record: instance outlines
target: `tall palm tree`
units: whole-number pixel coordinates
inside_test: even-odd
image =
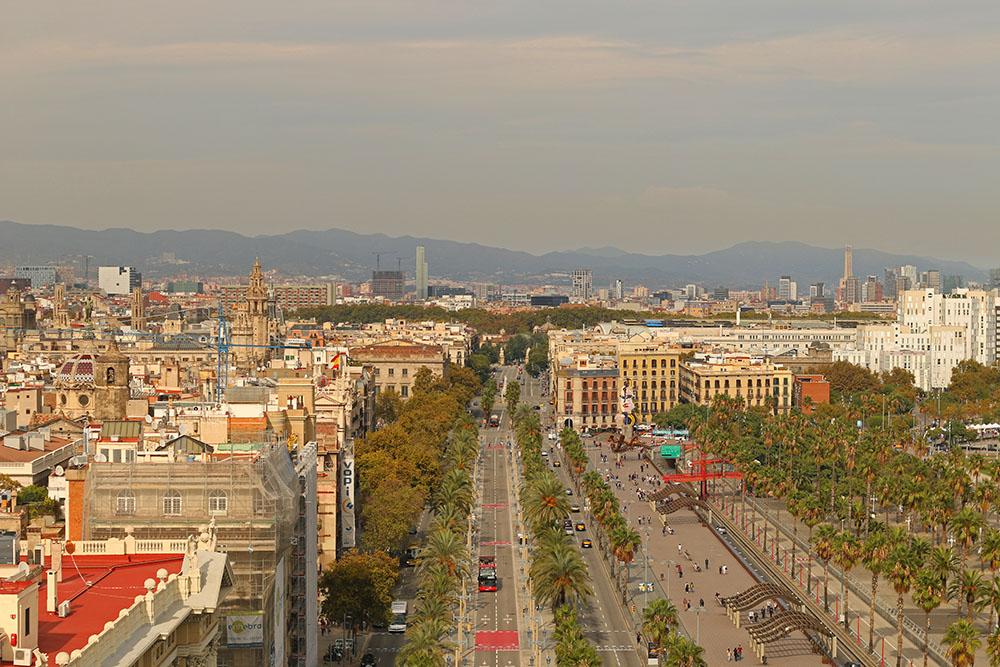
[[[662,598],[657,598],[647,605],[643,612],[642,630],[648,638],[656,647],[660,663],[662,664],[664,651],[672,629],[678,622],[678,612],[672,601]]]
[[[539,551],[533,560],[529,569],[529,576],[533,582],[535,603],[552,605],[553,609],[572,600],[576,600],[591,594],[590,579],[588,570],[579,551],[566,543]]]
[[[915,575],[921,564],[908,542],[897,546],[890,555],[887,575],[897,595],[897,634],[896,667],[902,667],[903,622],[904,618],[903,614],[904,596],[910,589]]]
[[[525,517],[534,529],[550,526],[557,526],[569,516],[569,503],[565,493],[565,486],[552,474],[548,472],[526,483],[521,496]]]
[[[877,597],[878,586],[880,574],[884,573],[889,555],[892,549],[892,543],[885,532],[879,531],[870,533],[863,543],[862,554],[862,563],[871,573],[871,594],[869,602],[869,651],[874,650],[874,626],[875,604]]]
[[[966,606],[966,618],[971,622],[975,613],[979,608],[988,589],[985,579],[979,571],[973,570],[962,570],[952,582],[949,590],[951,594],[959,600],[959,607],[963,601]]]
[[[1000,610],[1000,579],[994,577],[987,582],[982,597],[982,603],[990,608],[990,622],[988,627],[992,628],[996,626],[997,615]]]
[[[829,562],[833,555],[834,551],[834,541],[837,535],[836,529],[830,524],[821,524],[817,529],[812,537],[813,548],[818,559],[823,562],[824,572],[824,610],[829,610],[828,588],[829,578]]]
[[[446,667],[446,654],[451,649],[450,645],[442,640],[447,629],[435,623],[416,623],[407,628],[405,643],[399,653],[399,660],[401,664],[412,665],[419,667]]]
[[[942,642],[947,646],[946,654],[952,662],[953,667],[973,667],[975,660],[975,655],[982,644],[979,632],[972,622],[963,619],[955,622],[948,626]]]
[[[850,533],[845,531],[837,536],[833,544],[833,560],[841,569],[842,574],[841,581],[841,594],[843,601],[844,626],[849,629],[849,590],[846,583],[848,573],[860,560],[862,553],[862,541]]]
[[[707,667],[707,663],[704,657],[704,649],[688,638],[674,632],[668,642],[668,655],[665,664],[668,667]]]
[[[932,570],[922,569],[918,573],[914,580],[913,586],[912,599],[925,613],[925,636],[923,650],[923,665],[927,667],[928,661],[928,649],[930,629],[930,614],[945,600],[945,591],[941,584],[939,577]]]
[[[465,572],[464,564],[468,556],[463,538],[448,530],[435,530],[429,534],[420,553],[421,567],[427,568],[437,564],[447,571],[450,576],[454,577]]]
[[[990,663],[990,667],[1000,667],[1000,628],[994,628],[992,632],[986,637],[986,648]]]
[[[995,578],[1000,567],[1000,531],[993,529],[988,529],[984,532],[980,546],[980,559],[983,567],[988,567]]]
[[[982,514],[970,507],[965,507],[952,517],[949,523],[949,528],[953,536],[961,547],[962,557],[962,566],[964,569],[968,556],[969,550],[978,538],[985,524]]]

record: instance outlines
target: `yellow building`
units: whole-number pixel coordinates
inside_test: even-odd
[[[788,368],[768,361],[747,356],[716,356],[699,355],[682,363],[680,375],[680,398],[685,402],[708,406],[715,396],[722,395],[740,399],[749,407],[766,407],[776,413],[787,413],[792,407],[793,373]]]
[[[667,411],[680,401],[679,386],[679,378],[682,355],[691,351],[665,341],[621,342],[617,348],[620,386],[631,388],[634,404],[633,413],[639,423],[649,423],[655,414]]]

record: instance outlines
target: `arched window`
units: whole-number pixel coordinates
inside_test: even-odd
[[[214,490],[210,492],[208,499],[208,506],[209,514],[213,516],[218,515],[223,515],[227,514],[228,508],[228,497],[226,492],[222,490]]]
[[[116,498],[115,511],[116,515],[132,515],[135,513],[136,503],[135,495],[131,491],[125,490],[119,492]]]
[[[112,367],[108,367],[106,370],[106,385],[113,385],[115,382],[115,369]]]
[[[168,490],[163,497],[163,515],[176,516],[181,514],[182,510],[182,501],[181,494],[174,490]]]

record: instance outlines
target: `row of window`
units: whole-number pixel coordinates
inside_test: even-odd
[[[762,383],[761,378],[756,378],[756,387],[771,387],[771,378],[765,378]],[[730,383],[729,379],[724,379],[721,388],[730,388]],[[712,387],[712,381],[707,379],[703,382],[706,389]],[[735,379],[735,388],[742,388],[741,379]],[[720,389],[720,379],[714,379],[714,388]],[[746,385],[748,388],[754,386],[754,379],[748,379]],[[784,386],[789,385],[789,379],[786,377],[782,378]],[[775,377],[775,387],[779,384]]]
[[[633,359],[630,367],[627,359],[625,359],[622,368],[647,368],[647,360],[642,358],[640,367],[638,360]],[[677,358],[669,358],[669,368],[676,368],[677,364]],[[654,369],[658,367],[658,360],[654,358],[650,360],[649,367]],[[659,365],[660,368],[667,368],[667,359],[661,359]]]
[[[183,508],[182,496],[180,492],[173,490],[168,490],[161,499],[162,514],[166,516],[178,516],[182,514]],[[119,492],[116,498],[115,513],[119,515],[130,515],[135,514],[137,505],[136,495],[127,489]],[[208,511],[210,515],[225,515],[228,511],[228,494],[222,490],[214,490],[208,494]]]

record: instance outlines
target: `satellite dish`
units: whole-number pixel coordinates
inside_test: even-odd
[[[147,424],[151,424],[153,422],[153,418],[152,416],[147,414],[145,417],[145,421]]]
[[[108,462],[107,461],[107,456],[101,453],[98,453],[95,457],[95,462],[100,463]]]
[[[57,476],[63,476],[65,472],[63,467],[60,465],[58,465],[54,468],[53,473]]]

